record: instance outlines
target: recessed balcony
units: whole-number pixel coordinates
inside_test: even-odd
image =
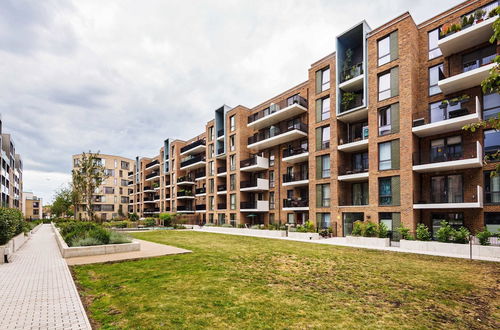
[[[307,100],[302,97],[298,95],[294,96],[281,102],[274,104],[272,104],[267,108],[249,116],[247,126],[255,129],[259,129],[270,126],[277,123],[287,119],[292,118],[299,115],[307,112],[308,105]]]
[[[178,191],[176,195],[177,199],[194,199],[195,197],[192,192],[193,191]]]
[[[488,41],[492,34],[492,26],[498,16],[495,17],[489,18],[479,23],[473,25],[465,29],[443,37],[438,41],[438,45],[444,57],[452,55],[481,44]]]
[[[156,168],[158,168],[160,165],[159,160],[155,160],[151,162],[146,164],[145,166],[145,170],[150,170]]]
[[[256,180],[246,181],[244,181],[240,182],[240,191],[249,192],[264,191],[268,191],[269,189],[269,179],[257,178]]]
[[[206,212],[206,204],[197,204],[199,205],[195,205],[196,212]]]
[[[446,133],[461,130],[463,126],[481,121],[481,107],[478,96],[475,99],[475,112],[469,113],[464,104],[463,100],[455,102],[455,103],[447,101],[438,107],[430,110],[430,117],[432,122],[428,123],[425,123],[424,119],[416,120],[414,122],[414,127],[412,128],[412,132],[419,137],[425,137],[433,135]]]
[[[220,177],[226,177],[227,175],[227,167],[225,166],[221,166],[223,167],[218,167],[217,170],[217,175],[215,176]]]
[[[226,184],[222,184],[217,186],[217,195],[220,195],[227,194],[227,186]]]
[[[195,191],[195,196],[198,197],[205,196],[206,194],[206,188],[196,188]]]
[[[159,171],[155,171],[150,174],[145,176],[145,181],[149,181],[156,180],[160,178],[160,174]]]
[[[184,206],[180,205],[178,206],[177,207],[177,213],[188,214],[194,213],[196,211],[191,207],[193,206]]]
[[[368,144],[369,140],[370,139],[366,138],[364,139],[360,139],[356,141],[350,142],[343,144],[338,145],[337,149],[340,151],[347,152],[352,153],[350,152],[355,152],[364,150],[368,149]]]
[[[269,210],[269,201],[257,200],[259,201],[249,202],[241,202],[240,205],[240,211],[243,212],[268,212]]]
[[[308,173],[306,172],[292,172],[294,173],[284,174],[283,177],[283,183],[282,185],[287,187],[306,186],[309,184]]]
[[[218,129],[217,136],[217,141],[221,141],[224,140],[224,129],[220,129],[219,131]]]
[[[351,171],[346,171],[341,175],[338,176],[338,181],[349,182],[357,182],[364,181],[368,180],[369,176],[368,168],[364,169],[363,169]]]
[[[146,185],[143,190],[144,193],[154,193],[155,191],[153,187],[151,186],[146,187]]]
[[[190,176],[182,176],[177,179],[177,184],[178,186],[185,185],[194,185],[195,183],[192,177]]]
[[[240,162],[240,171],[247,172],[254,172],[258,171],[267,170],[269,167],[269,159],[264,157],[258,156],[254,156],[250,158]]]
[[[284,199],[283,202],[283,210],[286,211],[308,211],[309,209],[309,204],[307,199]]]
[[[345,123],[350,123],[360,121],[364,119],[368,118],[368,109],[365,103],[363,94],[363,90],[355,92],[349,91],[341,91],[340,102],[340,112],[337,113],[337,119]],[[347,95],[351,95],[352,101],[347,103],[342,104],[345,96],[347,99]]]
[[[438,85],[441,90],[444,94],[449,94],[463,90],[469,89],[473,87],[480,86],[482,81],[489,76],[489,71],[497,64],[493,63],[489,63],[478,67],[444,79],[438,81]]]
[[[283,161],[292,164],[304,162],[308,160],[309,154],[307,146],[306,147],[302,146],[294,148],[291,148],[283,150]]]
[[[180,149],[180,155],[183,156],[192,155],[200,153],[205,151],[206,147],[206,143],[205,140],[198,140],[185,146]]]
[[[469,200],[464,202],[463,198],[457,201],[452,200],[448,202],[440,202],[436,203],[432,202],[419,201],[418,203],[413,205],[413,209],[448,209],[452,210],[457,209],[483,208],[483,191],[482,187],[478,185],[476,195]],[[447,200],[445,196],[443,196],[443,200]]]
[[[481,144],[477,141],[475,147],[475,152],[453,152],[450,150],[449,152],[443,151],[443,152],[433,156],[431,155],[429,160],[422,159],[419,164],[418,160],[419,156],[418,153],[414,159],[413,171],[420,173],[457,170],[475,168],[480,168],[483,166],[482,157],[483,153]]]
[[[306,125],[300,122],[297,122],[292,124],[282,123],[277,126],[273,126],[252,136],[248,138],[248,148],[259,151],[265,149],[275,146],[293,141],[307,136],[308,131]]]
[[[181,162],[180,167],[181,170],[191,170],[205,167],[206,166],[205,155],[200,155],[192,157],[192,156],[185,160]]]
[[[343,91],[352,92],[357,91],[363,89],[364,81],[363,67],[363,63],[359,63],[354,65],[349,69],[345,72],[342,73],[341,78],[341,82],[338,87]]]

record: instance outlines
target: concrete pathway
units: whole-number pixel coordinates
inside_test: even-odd
[[[142,240],[134,239],[134,241],[140,241],[140,251],[135,251],[102,255],[88,256],[68,258],[65,259],[68,265],[77,265],[97,263],[120,261],[133,260],[145,258],[187,253],[191,253],[192,251],[175,247]]]
[[[45,224],[27,241],[21,249],[14,254],[11,263],[0,265],[0,329],[91,329],[90,325],[69,269],[65,261],[60,254],[55,238],[50,225]]]

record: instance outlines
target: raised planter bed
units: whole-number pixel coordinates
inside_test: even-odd
[[[90,246],[76,247],[69,247],[62,237],[55,225],[52,223],[52,227],[55,234],[57,243],[63,258],[68,258],[86,256],[103,255],[107,254],[128,252],[140,250],[140,243],[136,242],[119,244],[111,244]]]
[[[388,238],[366,237],[350,236],[346,236],[345,243],[350,244],[369,247],[389,247],[390,245],[390,239]]]
[[[400,249],[420,253],[418,252],[431,253],[435,252],[464,257],[470,257],[471,253],[471,246],[468,244],[444,243],[441,242],[429,241],[400,240]],[[500,247],[496,246],[488,246],[476,245],[472,244],[472,257],[500,258]]]
[[[8,242],[4,245],[0,245],[0,264],[4,264],[6,258],[9,261],[13,253],[17,251],[23,246],[33,233],[34,233],[40,228],[41,224],[39,224],[28,233],[21,233],[14,237]]]
[[[214,226],[205,226],[201,227],[197,226],[193,226],[193,229],[201,231],[219,233],[225,233],[238,235],[249,236],[263,237],[272,238],[277,238],[286,237],[286,231],[280,230],[251,229],[243,228],[220,227]],[[302,239],[313,240],[321,238],[318,233],[288,232],[288,237],[295,239]]]

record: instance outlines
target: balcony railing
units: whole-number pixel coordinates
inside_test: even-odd
[[[308,207],[309,205],[309,201],[306,199],[299,200],[297,199],[284,199],[283,202],[283,207],[285,208],[289,208]]]
[[[426,150],[422,150],[413,153],[413,165],[420,165],[453,161],[471,159],[477,159],[483,155],[478,155],[478,144],[475,140],[474,142],[461,143],[446,145],[437,145]],[[443,140],[447,140],[444,137]]]
[[[308,180],[308,173],[306,172],[294,172],[292,173],[283,175],[283,182],[286,183],[299,181]]]
[[[217,205],[217,209],[220,210],[226,210],[227,208],[227,203],[218,203]]]
[[[205,140],[198,140],[194,142],[193,142],[188,145],[185,146],[180,149],[180,153],[183,153],[188,151],[199,146],[205,146],[206,144]]]
[[[206,192],[206,188],[196,188],[195,190],[195,194],[205,194]]]
[[[342,168],[344,169],[339,170],[339,175],[348,175],[361,173],[365,173],[369,171],[369,169],[368,164],[358,168],[354,168],[350,167],[346,169]]]
[[[227,191],[227,185],[225,184],[220,184],[222,185],[217,185],[217,191]]]
[[[159,207],[155,207],[157,208],[150,208],[144,209],[144,213],[156,213],[160,211]]]
[[[196,155],[198,156],[191,157],[181,162],[180,167],[184,167],[200,162],[205,161],[205,155]]]
[[[300,146],[298,147],[292,148],[288,148],[283,150],[283,158],[285,158],[295,156],[309,152],[308,151],[308,147],[306,146]]]
[[[177,211],[190,212],[194,212],[194,210],[192,206],[182,205],[178,205],[177,207]]]
[[[193,196],[193,192],[192,191],[188,191],[184,190],[186,191],[178,191],[176,196],[178,197],[182,197]]]
[[[221,166],[223,167],[218,167],[217,170],[217,174],[220,174],[228,172],[227,171],[227,167],[225,166]]]
[[[297,94],[292,97],[277,103],[271,105],[267,108],[253,114],[248,117],[248,122],[249,124],[257,120],[265,117],[282,110],[294,104],[297,104],[305,108],[308,108],[308,103],[306,99]]]
[[[485,191],[484,194],[484,200],[485,204],[500,204],[500,192],[498,191],[488,192],[490,191]]]
[[[349,80],[354,78],[362,74],[363,74],[363,63],[359,63],[352,66],[348,69],[345,71],[343,71],[341,76],[340,83],[342,83]]]
[[[221,129],[217,131],[217,138],[223,136],[224,134],[224,129]]]
[[[217,151],[217,155],[219,155],[224,153],[224,147],[220,147],[222,148],[218,148]]]
[[[341,113],[360,107],[364,104],[363,93],[343,92],[342,95],[341,109],[340,113]],[[350,93],[353,97],[353,99],[348,102],[347,99],[348,94],[346,93]]]
[[[199,211],[205,211],[206,209],[206,204],[199,204],[195,206],[196,210]]]
[[[145,167],[146,168],[152,167],[153,166],[159,164],[159,161],[157,160],[155,160],[151,162],[146,164]]]
[[[192,176],[188,175],[187,176],[183,176],[178,178],[177,181],[177,183],[189,182],[193,182],[194,181]]]
[[[296,122],[290,125],[285,122],[283,122],[278,125],[270,127],[259,132],[248,138],[248,145],[252,144],[267,140],[271,138],[294,130],[298,130],[307,133],[308,131],[307,125],[301,122]]]
[[[439,37],[441,39],[445,38],[455,33],[465,30],[474,26],[480,23],[489,18],[497,16],[494,11],[498,5],[497,1],[492,2],[492,3],[479,8],[475,9],[475,11],[462,16],[458,18],[453,21],[446,23],[443,27]],[[479,12],[480,10],[485,13],[481,16],[475,17],[476,12]],[[455,24],[454,28],[451,27]]]
[[[199,170],[201,171],[197,171],[194,173],[194,177],[195,179],[199,178],[207,176],[206,175],[206,170]]]
[[[470,97],[467,95],[463,95],[462,97],[443,100],[439,106],[429,109],[429,122],[432,123],[446,120],[460,117],[468,115],[472,113],[469,109],[469,105]],[[415,127],[427,124],[425,121],[422,120],[418,121],[414,121],[413,126]]]
[[[159,172],[157,171],[156,171],[152,172],[152,173],[145,176],[145,179],[149,179],[154,177],[159,176]]]
[[[143,191],[152,191],[155,189],[151,186],[144,186]]]
[[[250,202],[241,202],[240,205],[240,209],[257,209],[257,201],[254,201]]]

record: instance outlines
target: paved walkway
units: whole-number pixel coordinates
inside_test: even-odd
[[[68,265],[77,265],[97,263],[120,261],[131,260],[168,255],[191,253],[192,251],[175,247],[142,240],[134,239],[134,241],[140,241],[140,250],[136,251],[117,253],[102,255],[88,256],[68,258],[65,259]]]
[[[0,265],[0,329],[91,329],[90,325],[68,267],[61,255],[57,246],[55,238],[50,225],[45,224],[29,239],[21,249],[14,254],[11,263]]]

